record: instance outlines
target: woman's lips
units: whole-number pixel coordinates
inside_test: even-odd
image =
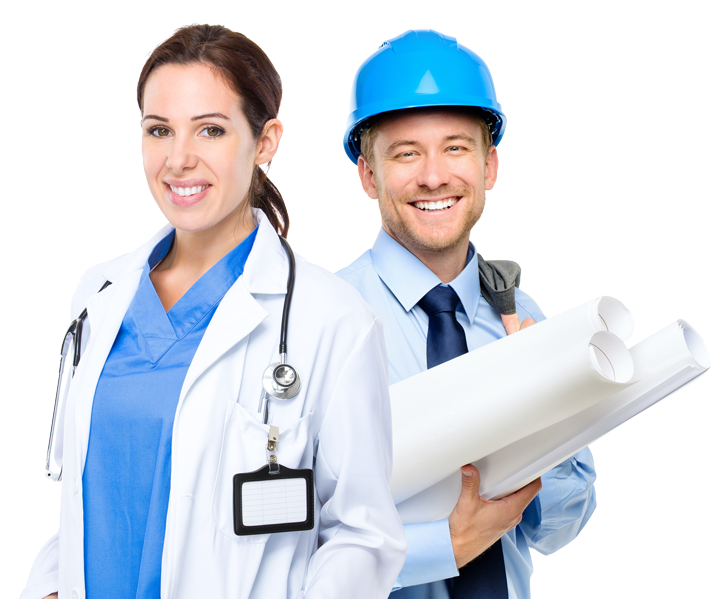
[[[164,183],[169,198],[172,203],[179,207],[189,207],[195,205],[203,200],[212,187],[211,185],[197,185],[189,187],[185,186],[175,186]],[[196,191],[201,188],[203,191]],[[191,193],[194,191],[198,193]]]

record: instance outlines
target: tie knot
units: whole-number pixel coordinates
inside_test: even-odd
[[[435,314],[446,312],[454,313],[459,302],[459,298],[457,294],[451,287],[438,285],[428,292],[418,303],[418,304],[430,318]]]

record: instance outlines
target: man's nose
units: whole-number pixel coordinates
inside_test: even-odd
[[[428,188],[434,190],[450,182],[450,175],[448,171],[444,157],[436,156],[426,156],[423,161],[422,166],[417,178],[417,182],[419,186]]]
[[[171,145],[167,156],[166,165],[177,174],[178,174],[197,165],[197,157],[192,144],[192,139],[176,137]]]

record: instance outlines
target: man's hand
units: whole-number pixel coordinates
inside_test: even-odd
[[[532,318],[528,318],[523,321],[523,323],[520,322],[517,314],[507,315],[501,315],[501,316],[507,335],[510,335],[518,331],[532,326],[536,322]]]
[[[516,492],[499,500],[489,501],[480,497],[479,492],[480,476],[476,467],[468,465],[461,468],[462,474],[462,490],[457,503],[448,520],[456,564],[459,569],[475,558],[513,528],[521,522],[523,511],[541,489],[541,478],[537,479]]]

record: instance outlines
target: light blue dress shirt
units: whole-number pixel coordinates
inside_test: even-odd
[[[422,297],[441,282],[421,261],[381,229],[374,246],[349,266],[337,273],[357,289],[383,321],[388,355],[390,385],[427,370],[426,345],[429,316],[416,304]],[[530,578],[533,570],[529,546],[546,555],[559,549],[574,539],[587,522],[596,506],[594,484],[595,474],[592,456],[587,448],[542,476],[542,490],[524,512],[522,522],[501,538],[507,577],[509,599],[528,599],[530,595]],[[449,592],[444,580],[458,575],[451,542],[448,519],[435,522],[405,525],[408,545],[407,558],[392,594],[392,599],[449,599]],[[461,300],[455,316],[465,331],[468,349],[472,350],[506,336],[500,315],[481,296],[475,247],[470,244],[467,265],[457,278],[449,283]],[[517,313],[521,321],[529,317],[539,321],[546,318],[530,297],[516,288]]]
[[[204,333],[222,298],[242,273],[256,235],[256,229],[199,279],[166,314],[149,276],[150,272],[170,250],[174,237],[174,231],[157,244],[145,267],[136,293],[122,323],[97,385],[93,404],[89,442],[83,480],[85,585],[87,599],[160,599],[161,564],[171,477],[171,448],[174,417],[185,376]]]

